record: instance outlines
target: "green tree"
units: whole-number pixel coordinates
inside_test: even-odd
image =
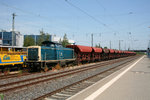
[[[24,45],[25,47],[30,46],[36,45],[35,44],[35,40],[30,36],[26,36],[28,37],[25,37],[24,41]]]
[[[49,37],[50,39],[50,34],[48,33],[44,33],[43,28],[40,32],[40,36],[39,36],[37,41],[37,45],[41,46],[43,41],[50,41]]]
[[[107,49],[107,47],[104,47],[104,49]]]
[[[100,48],[101,48],[100,43],[99,43],[95,45],[95,47]]]
[[[45,41],[45,34],[43,30],[40,31],[40,36],[39,36],[37,41],[37,45],[41,46],[43,41]]]
[[[66,34],[64,34],[63,39],[61,42],[63,47],[66,47],[66,45],[69,45],[68,39]]]
[[[50,35],[49,33],[44,34],[46,35],[46,39],[44,40],[49,41]]]

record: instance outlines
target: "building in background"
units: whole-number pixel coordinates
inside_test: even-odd
[[[51,37],[51,41],[54,42],[59,43],[62,39],[62,38],[55,36],[57,35],[52,35]]]
[[[64,39],[56,36],[57,35],[52,35],[51,38],[52,42],[54,42],[58,43]],[[76,44],[75,43],[75,41],[73,40],[68,39],[68,42],[72,45]]]
[[[15,36],[16,38],[16,46],[23,47],[23,46],[24,42],[23,44],[24,38],[24,34],[23,36],[20,32],[16,32]]]
[[[37,45],[39,38],[40,40],[41,35],[24,35],[24,41],[26,37],[30,37],[34,39],[35,43],[35,45]],[[51,35],[49,35],[49,39],[47,40],[51,41]],[[46,41],[47,36],[43,37],[45,38]]]
[[[49,41],[50,41],[58,43],[62,40],[64,39],[59,37],[58,37],[55,35],[49,35]],[[28,36],[33,38],[35,42],[35,45],[37,45],[37,43],[41,35],[24,35],[24,39]],[[75,44],[74,40],[69,40],[67,41],[71,44]],[[45,38],[46,40],[46,35]]]
[[[12,40],[13,42],[13,46],[17,46],[22,47],[23,45],[23,36],[24,35],[20,34],[20,32],[16,32],[15,30],[13,37],[14,36],[13,40],[12,37],[13,32],[12,31],[8,32],[8,31],[3,30],[1,31],[0,32],[0,45],[5,46],[12,46]]]
[[[33,38],[35,42],[35,45],[37,45],[39,38],[40,40],[41,35],[23,35],[19,32],[15,31],[15,32],[10,31],[10,32],[3,30],[1,30],[0,33],[0,45],[2,46],[14,46],[23,47],[24,43],[24,39],[28,36]],[[63,38],[58,37],[55,35],[49,35],[48,40],[53,42],[60,43],[61,40],[62,42]],[[74,40],[70,40],[69,38],[68,42],[73,45],[74,43],[75,45],[75,41]],[[47,38],[47,37],[45,34],[44,40],[48,39]],[[12,35],[14,33],[13,37],[12,39]],[[13,43],[13,45],[11,44]],[[12,41],[13,39],[13,42]]]
[[[70,40],[69,38],[68,42],[72,45],[75,45],[75,41],[74,40]]]

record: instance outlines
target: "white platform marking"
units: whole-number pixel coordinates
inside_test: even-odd
[[[140,60],[144,58],[144,56],[142,57],[129,67],[124,71],[114,78],[100,88],[92,94],[90,95],[86,98],[83,100],[93,100],[102,93],[115,82],[129,70],[137,64]]]

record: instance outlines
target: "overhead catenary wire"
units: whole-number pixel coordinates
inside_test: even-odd
[[[116,32],[119,32],[111,28],[106,24],[101,21],[90,14],[77,6],[73,4],[67,0],[65,0],[69,5],[75,8],[89,17],[98,23],[104,26],[105,27],[110,29]]]
[[[103,7],[104,11],[106,11],[106,8],[101,4],[99,0],[96,0],[97,3],[102,9]]]
[[[100,21],[93,16],[88,13],[80,8],[76,6],[67,0],[65,0],[68,4],[77,9],[91,18],[104,26],[106,26],[106,24]]]
[[[48,19],[48,17],[42,16],[39,14],[28,11],[21,9],[11,5],[9,5],[5,3],[0,0],[0,4],[9,8],[11,8],[17,10],[21,12],[26,13],[30,15],[31,15],[45,19],[45,18]]]
[[[106,11],[110,14],[107,10],[105,6],[103,6],[99,0],[96,0],[97,4],[102,8],[103,8],[105,12],[106,12]],[[118,23],[118,22],[113,16],[109,15],[110,18],[114,20],[115,24],[116,23],[120,26],[121,26],[120,23]],[[106,14],[105,15],[106,17]]]
[[[19,8],[12,5],[10,5],[6,3],[1,0],[0,1],[0,5],[13,9],[14,9],[23,13],[34,16],[38,18],[50,20],[50,18],[46,16],[41,15],[43,16],[40,15],[40,14],[29,11],[22,9]],[[32,26],[39,27],[41,25],[37,24],[32,24]],[[45,26],[44,27],[44,28],[47,27],[48,30],[49,28],[50,27]],[[26,24],[28,25],[28,23],[23,23]],[[10,20],[9,19],[9,21],[10,21]],[[31,25],[31,24],[30,23],[30,25]]]

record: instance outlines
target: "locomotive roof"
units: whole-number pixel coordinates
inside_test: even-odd
[[[48,41],[43,41],[42,44],[51,44],[62,45],[62,44],[56,42]]]

